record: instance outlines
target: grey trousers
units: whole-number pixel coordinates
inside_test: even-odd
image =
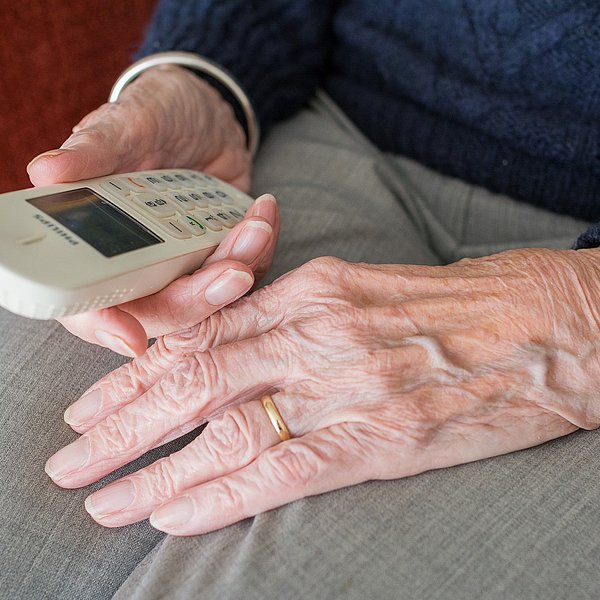
[[[395,481],[372,482],[296,502],[217,532],[195,538],[167,538],[144,522],[112,531],[98,526],[85,513],[82,502],[92,488],[66,491],[58,488],[44,475],[43,464],[49,455],[76,437],[62,421],[63,410],[97,379],[123,362],[120,357],[74,338],[55,323],[29,321],[0,310],[0,599],[168,599],[395,598],[405,599],[600,598],[600,574],[597,563],[600,553],[600,440],[595,432],[579,432],[530,450]],[[277,257],[270,280],[317,255],[334,255],[353,261],[438,264],[518,246],[568,247],[587,224],[545,212],[435,173],[411,161],[380,153],[354,128],[328,99],[321,95],[308,110],[274,129],[266,141],[256,164],[255,192],[274,191],[280,200],[283,228]],[[184,444],[185,439],[153,452],[120,472],[137,468]]]

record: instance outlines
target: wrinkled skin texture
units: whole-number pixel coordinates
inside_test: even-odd
[[[88,115],[73,129],[73,133],[59,149],[47,152],[35,158],[27,167],[31,180],[36,186],[87,179],[111,174],[160,168],[194,168],[210,173],[245,191],[250,188],[251,158],[246,148],[245,135],[229,104],[209,85],[187,70],[174,66],[163,66],[148,70],[124,90],[118,102],[104,105]],[[94,312],[62,318],[61,323],[71,332],[89,342],[105,345],[122,354],[134,356],[145,353],[148,338],[164,335],[193,325],[242,295],[268,270],[272,261],[279,230],[279,217],[276,205],[270,197],[250,208],[244,221],[232,230],[203,268],[191,276],[182,278],[152,296]],[[203,293],[212,282],[230,268],[247,275],[245,288],[233,289],[230,299],[216,306],[204,301]],[[235,243],[243,235],[247,236],[240,246]],[[97,332],[109,333],[111,337],[98,336]],[[251,222],[262,225],[247,228]]]
[[[316,259],[185,331],[158,339],[146,354],[103,378],[64,417],[83,436],[48,460],[47,471],[58,485],[69,488],[87,485],[152,448],[209,421],[205,431],[186,448],[91,495],[85,506],[98,522],[111,528],[149,517],[155,527],[180,536],[209,532],[294,500],[370,480],[398,478],[530,447],[583,428],[593,429],[600,425],[597,292],[595,282],[600,281],[597,251],[518,250],[441,267],[351,264],[332,258]],[[270,392],[294,438],[281,443],[258,399]],[[75,417],[96,398],[99,413],[82,420]]]

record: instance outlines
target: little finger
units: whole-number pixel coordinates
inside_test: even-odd
[[[182,494],[159,507],[150,515],[150,523],[157,529],[175,535],[194,535],[213,531],[301,498],[318,494],[363,482],[369,478],[368,459],[354,439],[349,424],[338,424],[277,445],[266,450],[254,461],[247,466],[231,474],[189,489]]]

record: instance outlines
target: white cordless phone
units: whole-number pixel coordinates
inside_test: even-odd
[[[196,270],[237,223],[241,221],[252,200],[249,196],[212,176],[188,169],[168,169],[116,175],[78,182],[17,191],[0,195],[0,306],[20,315],[32,318],[48,319],[95,310],[145,296],[156,292],[178,277]]]

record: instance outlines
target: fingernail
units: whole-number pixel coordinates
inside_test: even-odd
[[[67,424],[72,425],[82,425],[90,421],[100,411],[102,395],[99,388],[87,393],[69,407],[67,409],[64,414],[64,419]]]
[[[253,283],[253,279],[251,275],[243,271],[239,271],[234,269],[227,269],[210,284],[205,292],[205,298],[208,303],[215,306],[231,303],[249,290]]]
[[[267,221],[272,222],[276,219],[276,208],[277,204],[276,200],[274,196],[270,194],[264,194],[255,200],[255,207],[253,212],[256,216],[260,216],[266,219]]]
[[[83,466],[88,461],[90,452],[88,437],[83,436],[74,442],[63,448],[56,453],[46,462],[45,469],[46,473],[55,481],[63,478],[67,475]]]
[[[127,342],[120,337],[102,330],[95,331],[95,336],[97,340],[101,345],[111,349],[115,352],[124,355],[132,357],[136,357],[137,355],[133,349],[127,344]]]
[[[128,480],[123,480],[110,485],[87,497],[85,501],[85,508],[92,517],[97,518],[101,518],[110,514],[124,510],[134,501],[135,495],[134,485]]]
[[[249,221],[244,227],[235,242],[231,251],[230,258],[249,264],[258,258],[265,248],[270,238],[272,231],[271,225],[262,221]]]
[[[187,496],[183,496],[173,501],[163,505],[153,512],[150,517],[150,524],[157,529],[164,531],[170,529],[177,529],[186,524],[194,517],[194,506],[192,500]]]
[[[59,156],[68,152],[69,152],[69,149],[57,149],[59,150],[54,150],[43,153],[37,156],[28,163],[27,169],[34,163],[40,159],[45,158],[49,158]]]

